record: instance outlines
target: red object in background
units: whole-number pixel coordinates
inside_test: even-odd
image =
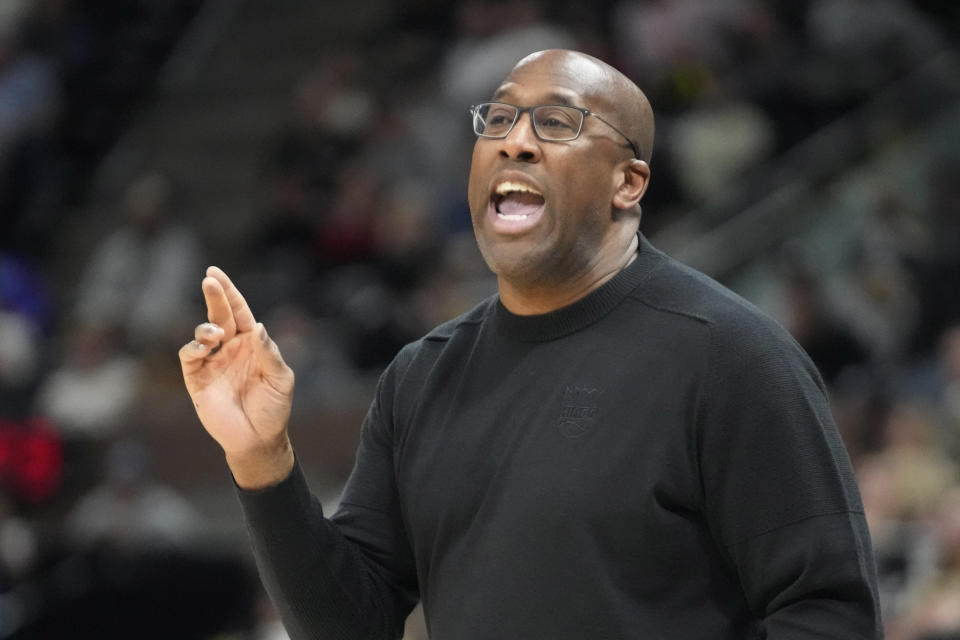
[[[21,422],[0,420],[0,484],[7,493],[17,500],[32,504],[40,503],[52,496],[58,488],[61,475],[63,459],[62,445],[59,435],[51,423],[44,418],[34,417]]]

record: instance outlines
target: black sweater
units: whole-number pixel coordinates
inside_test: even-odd
[[[573,305],[542,316],[514,316],[494,297],[403,349],[382,376],[363,428],[355,466],[338,511],[327,521],[298,469],[280,485],[256,492],[239,492],[261,575],[293,639],[399,638],[405,616],[420,597],[432,640],[749,639],[873,639],[882,637],[871,546],[850,463],[830,416],[822,382],[806,355],[782,328],[735,294],[657,251],[642,237],[638,259],[609,282]]]

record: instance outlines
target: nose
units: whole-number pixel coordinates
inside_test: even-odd
[[[522,113],[513,128],[507,136],[499,141],[501,143],[500,154],[504,159],[514,159],[529,162],[538,162],[541,154],[540,142],[534,131],[530,113]]]

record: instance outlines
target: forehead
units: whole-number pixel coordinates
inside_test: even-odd
[[[545,100],[581,106],[597,107],[606,102],[612,89],[611,78],[599,66],[587,59],[574,56],[542,56],[526,60],[513,69],[494,94],[495,99],[511,100],[523,103],[534,101],[541,102]]]

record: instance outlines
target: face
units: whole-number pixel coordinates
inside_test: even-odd
[[[623,179],[624,167],[633,156],[618,134],[594,117],[585,117],[580,137],[569,142],[543,142],[536,137],[528,113],[524,113],[506,139],[477,138],[473,152],[468,195],[474,229],[482,255],[497,276],[523,286],[562,284],[590,274],[617,246],[622,220],[613,204],[614,195]],[[547,104],[567,104],[592,110],[602,117],[610,118],[611,82],[607,72],[589,60],[566,52],[548,52],[527,59],[514,69],[494,95],[493,100],[524,106]]]

